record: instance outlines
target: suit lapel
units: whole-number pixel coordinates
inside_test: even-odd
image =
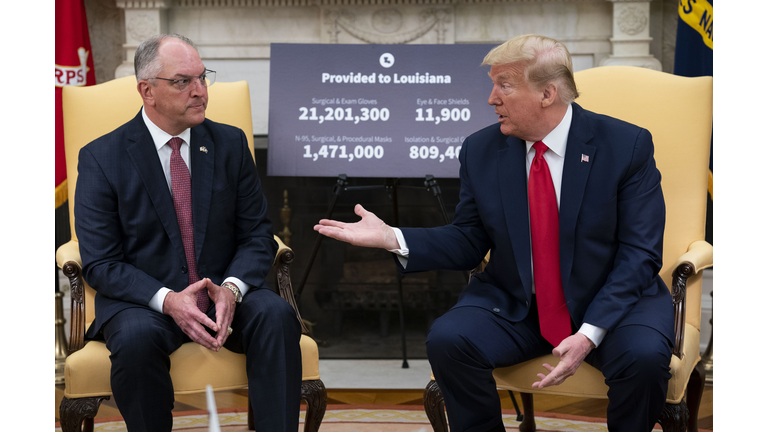
[[[195,256],[199,259],[205,236],[211,204],[215,152],[214,143],[201,125],[191,128],[190,148],[191,166],[192,199],[195,249]]]
[[[593,135],[583,115],[583,109],[574,102],[573,107],[573,117],[567,143],[561,188],[559,227],[560,231],[560,250],[561,272],[563,286],[566,291],[573,264],[576,225],[587,182],[591,168],[595,160],[596,147],[590,144]]]
[[[501,199],[517,268],[527,294],[530,295],[532,288],[530,237],[529,232],[529,221],[527,201],[526,154],[525,142],[515,137],[506,137],[507,147],[499,151],[497,168],[499,173],[499,195]]]
[[[172,197],[167,184],[154,142],[139,113],[131,122],[131,131],[126,149],[127,154],[139,175],[167,234],[174,247],[184,259],[185,255]]]

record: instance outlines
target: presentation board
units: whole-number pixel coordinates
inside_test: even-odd
[[[466,136],[497,121],[494,108],[487,103],[492,86],[488,73],[490,66],[479,66],[493,45],[351,45],[329,44],[272,44],[270,58],[270,83],[267,174],[273,176],[306,176],[335,177],[343,173],[350,177],[387,177],[394,178],[423,177],[428,174],[438,177],[459,177],[458,153]]]

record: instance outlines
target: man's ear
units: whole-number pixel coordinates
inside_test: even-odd
[[[542,108],[546,108],[552,105],[557,101],[558,95],[558,91],[557,86],[553,83],[548,83],[544,88],[542,92],[542,96],[541,103]]]
[[[154,106],[155,102],[154,99],[154,87],[146,80],[142,80],[137,83],[137,89],[142,99],[145,106]]]

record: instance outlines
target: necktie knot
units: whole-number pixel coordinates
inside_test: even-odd
[[[183,140],[182,139],[178,137],[174,137],[169,140],[168,143],[174,152],[178,152],[183,142]]]
[[[533,147],[536,151],[535,158],[539,157],[543,157],[543,155],[548,149],[548,148],[542,141],[538,141],[533,144]]]

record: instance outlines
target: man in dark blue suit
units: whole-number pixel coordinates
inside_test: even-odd
[[[245,354],[250,398],[259,431],[296,431],[298,427],[301,377],[300,326],[293,308],[264,284],[277,248],[266,213],[267,206],[243,130],[205,119],[208,81],[215,72],[207,71],[191,41],[180,35],[161,35],[143,42],[135,53],[137,88],[143,100],[143,108],[133,120],[82,148],[79,157],[75,216],[85,279],[96,290],[95,319],[86,336],[90,339],[104,339],[111,354],[111,384],[115,400],[130,431],[171,431],[174,400],[169,355],[186,342],[193,341],[215,352],[223,347]]]
[[[454,307],[434,322],[427,339],[427,353],[437,382],[443,394],[452,431],[504,431],[492,369],[517,364],[551,352],[561,358],[556,366],[545,364],[538,377],[531,377],[532,388],[562,384],[585,361],[602,371],[609,387],[608,425],[610,431],[651,431],[665,403],[673,336],[673,308],[670,294],[658,274],[661,268],[665,207],[649,131],[584,109],[572,101],[578,96],[569,52],[559,41],[525,34],[494,48],[485,58],[494,85],[488,102],[495,107],[499,122],[473,134],[463,143],[460,154],[460,199],[453,224],[435,228],[392,229],[358,205],[355,210],[362,220],[352,224],[323,220],[314,229],[325,235],[360,246],[380,247],[396,253],[400,272],[409,273],[437,269],[469,270],[475,268],[490,249],[490,259],[484,271],[473,276]]]

